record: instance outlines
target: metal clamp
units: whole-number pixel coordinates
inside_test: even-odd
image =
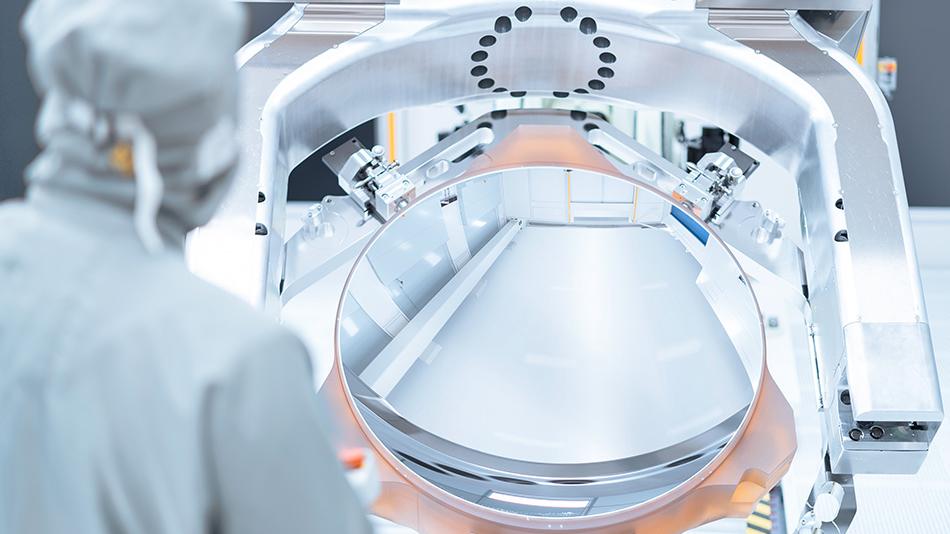
[[[399,163],[384,161],[385,152],[381,146],[377,146],[370,150],[366,149],[356,138],[349,140],[326,155],[322,160],[339,178],[339,184],[347,194],[363,209],[365,217],[376,216],[380,222],[384,222],[406,207],[416,196],[416,187],[413,181],[398,171]]]
[[[736,146],[726,145],[724,151],[707,154],[696,164],[688,164],[687,169],[688,178],[683,180],[673,193],[674,198],[682,202],[688,202],[693,208],[694,213],[707,222],[718,223],[724,218],[735,201],[736,196],[747,179],[757,169],[759,162],[739,151]]]

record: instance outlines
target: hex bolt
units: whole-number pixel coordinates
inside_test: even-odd
[[[729,171],[729,176],[735,179],[737,179],[743,176],[743,173],[741,168],[737,167],[732,167]]]
[[[851,399],[849,390],[845,390],[841,392],[840,396],[840,400],[842,404],[850,406],[851,404]]]
[[[849,431],[849,436],[851,440],[856,441],[860,441],[863,437],[863,431],[857,428],[854,428]]]
[[[875,426],[870,429],[870,434],[872,438],[876,440],[881,439],[884,435],[884,429],[879,426]]]

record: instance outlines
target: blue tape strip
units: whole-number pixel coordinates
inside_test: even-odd
[[[686,213],[675,206],[672,206],[671,215],[678,221],[693,235],[704,245],[706,245],[709,237],[709,233],[705,228]]]

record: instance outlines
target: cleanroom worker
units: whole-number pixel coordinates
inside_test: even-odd
[[[208,221],[231,184],[240,150],[236,143],[237,76],[234,54],[244,34],[242,8],[230,0],[35,0],[22,22],[32,77],[43,100],[36,133],[44,150],[28,171],[27,199],[0,206],[0,534],[85,533],[249,533],[369,533],[367,517],[321,427],[307,353],[300,342],[275,322],[189,273],[182,256],[185,233]]]

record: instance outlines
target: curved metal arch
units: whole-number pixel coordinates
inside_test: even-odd
[[[431,10],[388,8],[385,22],[316,57],[287,76],[268,99],[261,120],[260,187],[270,199],[283,197],[291,170],[327,142],[351,127],[395,109],[498,96],[492,89],[480,89],[470,73],[472,52],[479,49],[479,38],[491,34],[498,40],[490,49],[490,60],[498,56],[499,85],[533,94],[572,90],[583,86],[592,76],[580,76],[576,68],[544,68],[544,56],[597,63],[602,50],[590,44],[595,35],[583,35],[576,21],[588,14],[597,21],[597,35],[609,38],[617,60],[610,65],[615,74],[603,90],[575,96],[629,103],[698,116],[738,133],[784,165],[793,175],[814,152],[807,144],[816,138],[814,128],[833,123],[827,108],[811,87],[778,65],[709,27],[704,12],[640,15],[629,8],[574,2],[579,18],[568,24],[559,17],[560,4],[550,2],[536,10],[531,20],[502,35],[492,32],[495,18],[511,10],[508,2],[493,2],[449,10]],[[260,266],[266,287],[256,304],[273,305],[279,278],[280,239],[273,238]],[[258,212],[260,220],[277,235],[281,235],[283,205],[274,202]],[[327,95],[349,95],[344,102]],[[815,116],[826,116],[827,120],[816,123]]]

